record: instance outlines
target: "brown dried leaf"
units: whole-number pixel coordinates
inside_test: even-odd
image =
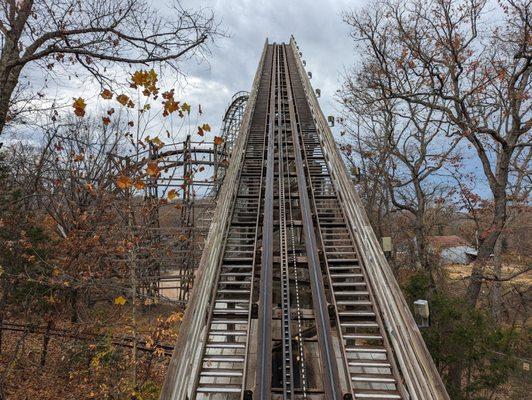
[[[86,114],[85,113],[86,104],[84,99],[80,97],[76,98],[78,99],[74,98],[74,101],[72,105],[74,109],[74,112],[76,116],[82,117]]]
[[[113,95],[111,91],[107,88],[103,90],[100,95],[101,95],[102,98],[107,100],[112,99]]]
[[[158,175],[159,171],[159,170],[158,166],[156,162],[149,162],[147,167],[146,169],[146,173],[151,176],[154,177]]]
[[[117,180],[116,183],[118,188],[123,189],[127,189],[131,187],[133,183],[130,177],[124,175],[120,175]]]

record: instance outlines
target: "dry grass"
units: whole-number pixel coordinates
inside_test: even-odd
[[[522,285],[531,286],[532,284],[532,270],[527,270],[527,266],[515,264],[503,264],[502,271],[502,276],[503,280],[509,279],[505,282]],[[472,270],[472,264],[467,265],[455,264],[444,266],[444,271],[446,272],[449,279],[455,281],[460,280],[464,280],[470,277]],[[488,276],[493,274],[492,268],[488,267],[485,272]]]
[[[43,334],[29,333],[22,341],[23,335],[19,332],[4,331],[3,351],[0,355],[0,371],[10,370],[4,382],[4,393],[7,399],[19,400],[42,399],[63,399],[67,400],[88,399],[130,399],[132,392],[132,352],[130,348],[114,345],[104,337],[90,341],[51,336],[45,366],[41,368],[40,361],[43,345]],[[137,371],[140,385],[149,385],[143,389],[143,399],[149,400],[158,398],[158,391],[163,382],[169,357],[159,353],[139,352],[139,361]],[[101,321],[108,317],[112,318],[99,330],[116,338],[131,336],[131,321],[125,306],[117,313],[118,306],[101,305],[90,311],[91,316]],[[168,306],[157,305],[144,312],[139,311],[137,321],[139,339],[144,340],[148,339],[158,319],[169,315],[175,308],[170,310]],[[173,345],[177,334],[177,323],[165,332],[162,344]],[[57,327],[67,328],[70,323],[58,321]]]

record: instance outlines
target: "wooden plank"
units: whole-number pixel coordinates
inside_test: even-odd
[[[335,187],[340,196],[340,200],[346,211],[346,217],[359,247],[361,256],[367,269],[367,274],[385,324],[403,378],[411,399],[424,400],[445,400],[449,398],[440,376],[395,278],[386,260],[369,222],[360,199],[349,176],[345,165],[339,153],[333,136],[326,119],[322,112],[298,53],[296,42],[292,36],[290,43],[317,128],[324,154],[332,175]]]
[[[205,327],[208,315],[208,308],[215,290],[214,282],[223,246],[223,242],[231,215],[231,211],[238,187],[237,182],[241,168],[245,147],[255,103],[268,41],[266,40],[244,115],[241,127],[233,148],[231,159],[220,192],[214,214],[215,218],[211,224],[195,279],[195,281],[180,329],[179,334],[160,395],[160,400],[184,400],[191,395],[191,389],[198,366],[199,350],[204,339]]]
[[[267,151],[263,219],[260,280],[258,315],[257,341],[258,345],[255,382],[255,393],[258,398],[265,399],[271,398],[272,354],[272,326],[272,303],[273,293],[272,289],[273,273],[273,263],[274,219],[273,215],[274,209],[274,190],[275,148],[274,125],[272,121],[275,114],[275,92],[277,77],[273,72],[277,70],[276,64],[278,56],[274,46],[272,56],[272,69],[270,85],[270,100],[268,116],[265,122],[265,134],[267,134]]]
[[[301,129],[296,126],[296,106],[293,96],[293,87],[288,77],[288,104],[291,126],[299,201],[306,253],[308,260],[309,279],[311,288],[314,311],[316,318],[316,326],[319,345],[319,352],[322,365],[321,373],[323,380],[324,390],[326,399],[334,400],[342,397],[339,379],[338,365],[336,362],[330,326],[330,322],[323,278],[319,258],[317,241],[304,169],[302,144],[300,142]],[[288,65],[285,61],[285,67],[288,72]],[[308,121],[299,120],[300,124]]]

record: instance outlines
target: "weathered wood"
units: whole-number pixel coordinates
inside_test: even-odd
[[[228,227],[233,203],[236,195],[239,174],[242,163],[246,141],[253,112],[265,54],[268,41],[266,40],[260,63],[255,78],[238,137],[235,142],[231,158],[220,193],[215,212],[215,218],[211,224],[196,276],[195,281],[180,329],[174,352],[168,368],[165,381],[160,396],[160,400],[177,400],[186,398],[194,376],[193,372],[197,367],[198,351],[204,338],[204,330],[208,315],[209,306],[214,293],[216,273],[222,251],[223,241]]]
[[[356,239],[359,252],[367,270],[367,274],[386,327],[406,386],[412,399],[423,400],[445,400],[449,398],[440,376],[396,280],[388,264],[366,214],[339,152],[326,119],[322,112],[299,55],[293,36],[290,43],[310,106],[327,162],[341,203],[345,210],[348,223]]]
[[[320,108],[298,54],[293,37],[290,44],[312,113],[334,185],[351,231],[356,240],[361,260],[366,269],[366,273],[391,343],[409,398],[421,400],[444,400],[449,399],[440,377],[393,274],[387,263],[343,162],[327,122]],[[254,110],[266,47],[265,46],[258,71],[257,71],[241,129],[234,148],[233,155],[220,194],[215,213],[215,218],[211,225],[191,296],[161,394],[161,399],[182,400],[192,397],[192,386],[199,367],[199,356],[205,339],[209,308],[216,289],[216,280],[224,243],[236,195],[241,167],[252,115]]]
[[[222,254],[223,240],[227,232],[232,208],[238,187],[238,181],[251,119],[255,105],[264,59],[268,42],[266,40],[260,62],[254,80],[249,100],[247,104],[239,134],[234,145],[230,162],[220,192],[215,211],[215,217],[211,224],[195,279],[195,283],[180,327],[180,331],[172,358],[168,367],[166,378],[160,396],[160,400],[183,400],[190,396],[191,385],[198,366],[198,351],[202,348],[201,343],[204,338],[209,305],[214,294],[217,271]]]

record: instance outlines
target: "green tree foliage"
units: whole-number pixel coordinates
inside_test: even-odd
[[[423,337],[444,380],[452,400],[474,400],[487,399],[501,390],[517,367],[517,361],[514,356],[518,342],[518,335],[514,327],[502,327],[493,323],[488,315],[481,310],[468,308],[465,301],[440,291],[433,293],[429,290],[430,279],[426,273],[419,273],[412,277],[404,289],[411,303],[416,299],[425,298],[429,300],[431,314],[429,327],[422,330]]]

